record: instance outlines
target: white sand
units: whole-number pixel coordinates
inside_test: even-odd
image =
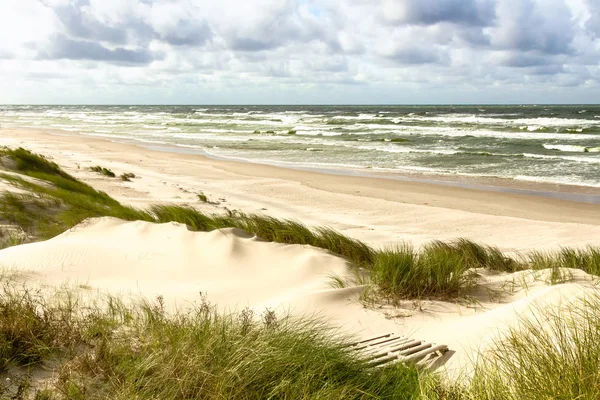
[[[406,240],[419,245],[434,239],[447,240],[466,237],[508,250],[551,249],[560,246],[578,247],[596,243],[600,234],[600,205],[568,202],[535,196],[472,190],[428,184],[349,176],[331,175],[252,164],[210,159],[197,155],[158,152],[131,145],[83,136],[56,136],[41,131],[1,129],[0,145],[22,146],[50,157],[73,175],[125,203],[140,206],[161,202],[192,204],[207,212],[223,212],[225,208],[297,219],[307,224],[331,226],[346,234],[380,247]],[[86,169],[95,165],[107,166],[116,173],[131,172],[141,177],[128,182],[107,178]],[[201,192],[220,205],[200,204],[196,195]],[[561,186],[555,190],[570,190]]]
[[[475,294],[476,306],[440,302],[408,303],[403,308],[383,307],[372,310],[365,309],[357,299],[363,287],[331,288],[331,275],[348,275],[344,261],[315,248],[266,243],[234,230],[195,233],[178,224],[159,225],[102,218],[88,222],[47,242],[25,245],[0,251],[0,266],[27,272],[30,282],[57,285],[67,282],[92,290],[151,298],[162,295],[169,305],[184,307],[198,301],[201,291],[221,307],[239,309],[248,306],[260,312],[266,307],[322,317],[347,331],[362,337],[394,332],[433,342],[447,344],[453,351],[446,366],[454,371],[460,370],[500,331],[515,324],[519,315],[535,313],[536,307],[555,306],[595,289],[589,276],[578,273],[570,283],[548,287],[543,277],[529,272],[482,277],[494,288],[514,283],[514,292],[500,300],[493,299],[484,291]],[[192,204],[207,212],[221,212],[226,208],[297,219],[306,223],[330,225],[346,234],[379,246],[404,240],[419,245],[430,240],[465,237],[513,251],[597,244],[600,233],[600,211],[597,205],[567,202],[532,196],[471,190],[377,179],[327,175],[209,159],[200,156],[157,152],[130,145],[89,138],[50,135],[35,131],[1,130],[0,144],[20,145],[51,157],[70,173],[126,203],[142,206],[158,202]],[[86,170],[92,164],[112,168],[116,173],[131,172],[142,177],[129,182],[106,178]],[[202,192],[220,205],[201,204],[195,195]]]
[[[386,307],[365,308],[358,299],[363,287],[355,284],[343,289],[332,288],[332,274],[346,279],[353,277],[344,260],[309,246],[285,245],[261,241],[235,229],[228,229],[206,233],[189,231],[185,226],[177,223],[155,224],[144,222],[126,222],[106,217],[87,221],[52,240],[14,247],[0,251],[0,266],[10,271],[17,271],[27,276],[27,284],[36,287],[68,287],[85,292],[151,299],[161,295],[169,308],[185,309],[199,303],[201,292],[206,294],[210,302],[226,310],[239,310],[250,306],[258,316],[268,308],[281,313],[321,318],[345,332],[364,338],[393,332],[436,343],[446,344],[451,348],[446,366],[454,375],[468,366],[480,349],[485,349],[499,333],[518,322],[519,316],[528,315],[542,307],[555,306],[594,290],[591,278],[579,270],[570,283],[548,287],[546,272],[525,271],[514,274],[502,274],[484,278],[491,288],[503,287],[510,292],[500,302],[491,300],[487,293],[474,294],[478,303],[460,305],[438,301],[429,301],[418,305],[408,302],[402,308]]]

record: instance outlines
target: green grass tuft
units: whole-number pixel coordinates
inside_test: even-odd
[[[121,180],[124,181],[129,181],[133,178],[136,178],[136,175],[132,173],[124,173],[120,175]]]
[[[188,225],[192,230],[203,231],[226,228],[239,228],[268,241],[290,244],[301,244],[315,246],[329,251],[346,259],[355,266],[362,267],[370,271],[373,280],[381,289],[378,293],[386,297],[396,299],[418,297],[458,298],[465,296],[474,283],[473,269],[482,268],[499,271],[511,272],[528,268],[538,269],[549,268],[553,271],[551,283],[564,282],[570,268],[578,268],[600,277],[600,248],[590,248],[583,250],[564,249],[557,253],[533,253],[519,261],[506,256],[497,248],[478,244],[463,238],[450,243],[433,242],[418,252],[406,245],[378,252],[362,242],[348,237],[328,227],[309,228],[298,221],[274,218],[269,216],[231,212],[226,215],[206,215],[191,207],[168,205],[158,205],[144,211],[122,205],[105,193],[97,191],[90,186],[77,180],[43,157],[20,148],[14,151],[5,149],[1,153],[12,158],[18,165],[22,173],[44,181],[47,185],[24,180],[8,174],[1,174],[2,178],[33,193],[28,195],[19,195],[7,193],[0,195],[0,220],[20,227],[31,240],[46,239],[61,233],[87,218],[94,217],[111,216],[127,220],[141,220],[153,222],[178,222]],[[198,196],[200,201],[210,202],[201,192]],[[98,171],[104,171],[103,167],[94,167]],[[123,174],[128,177],[134,174]]]
[[[465,259],[461,253],[456,251],[452,246],[441,242],[433,242],[423,248],[421,252],[417,252],[413,247],[407,244],[379,252],[376,257],[372,273],[373,282],[377,284],[385,296],[395,300],[407,298],[438,297],[445,298],[453,298],[465,296],[475,283],[473,274],[468,270],[471,266]]]
[[[522,319],[520,326],[511,330],[505,339],[497,341],[491,350],[483,354],[470,385],[460,398],[471,399],[533,400],[542,399],[597,399],[600,386],[600,317],[600,297],[595,295],[585,300],[578,300],[567,309],[559,309],[539,310],[540,317],[536,319]]]
[[[42,156],[34,153],[20,147],[14,150],[6,149],[0,150],[0,155],[7,156],[14,160],[18,171],[27,175],[34,176],[39,173],[61,177],[67,180],[76,181],[76,179],[62,170],[57,164],[48,160]]]
[[[455,251],[462,256],[470,268],[486,268],[491,270],[509,272],[515,272],[523,267],[515,260],[506,256],[496,247],[481,245],[467,239],[461,238],[450,244],[452,251]]]
[[[590,246],[585,249],[572,249],[564,248],[557,252],[533,252],[528,255],[528,263],[532,269],[543,269],[547,268],[552,269],[562,268],[579,269],[593,275],[600,276],[600,248]]]
[[[202,193],[198,194],[197,195],[199,200],[204,203],[208,203],[209,201],[207,197],[207,196]]]
[[[104,167],[98,166],[92,166],[94,167],[90,167],[90,170],[109,177],[116,177],[116,174],[112,171],[111,170]]]
[[[147,302],[127,306],[115,298],[83,307],[74,298],[51,305],[37,296],[10,290],[0,300],[0,356],[5,368],[15,364],[35,368],[51,357],[59,362],[57,379],[50,380],[41,394],[47,398],[124,399],[137,398],[182,399],[365,398],[411,399],[419,395],[421,372],[412,366],[394,365],[383,368],[372,368],[345,346],[347,342],[320,321],[280,317],[267,310],[261,319],[256,318],[251,310],[225,314],[218,313],[203,297],[196,309],[188,312],[166,315],[161,297],[154,303]]]

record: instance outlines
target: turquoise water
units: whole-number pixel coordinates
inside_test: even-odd
[[[519,180],[600,187],[600,106],[591,105],[569,106],[482,106],[0,106],[0,124],[5,127],[49,128],[95,136],[162,146],[174,146],[225,158],[287,166],[331,169],[483,177],[498,177]]]

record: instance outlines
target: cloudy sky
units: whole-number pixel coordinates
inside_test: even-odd
[[[600,0],[0,0],[0,103],[272,104],[461,103],[600,103]]]

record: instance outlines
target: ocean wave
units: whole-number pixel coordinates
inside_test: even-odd
[[[571,156],[548,155],[527,153],[523,153],[523,156],[530,158],[545,159],[549,160],[566,161],[570,161],[583,163],[600,164],[600,157]]]
[[[408,119],[416,119],[426,121],[434,121],[444,123],[463,123],[477,125],[485,125],[487,124],[517,126],[536,126],[559,127],[585,126],[597,125],[597,123],[588,119],[562,118],[545,117],[529,118],[519,118],[515,119],[505,118],[498,118],[469,114],[449,114],[445,115],[412,117]],[[401,118],[406,120],[406,117]]]
[[[543,144],[543,147],[549,150],[556,150],[564,152],[577,152],[592,153],[596,153],[600,152],[600,147],[585,146],[577,145],[550,144]]]
[[[331,119],[353,120],[369,120],[378,119],[377,114],[366,114],[362,113],[355,116],[343,115],[337,115],[332,117]]]
[[[547,183],[565,185],[571,185],[591,187],[595,187],[600,188],[600,182],[590,182],[590,181],[575,177],[561,177],[551,176],[553,177],[543,176],[518,175],[513,177],[513,179],[522,181],[542,183]]]

